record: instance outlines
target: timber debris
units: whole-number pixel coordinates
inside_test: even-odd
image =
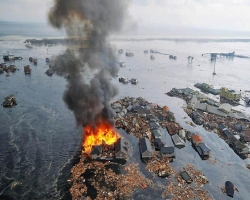
[[[72,199],[80,200],[84,197],[91,199],[109,199],[126,198],[130,197],[135,189],[138,188],[144,189],[149,186],[153,185],[153,182],[146,178],[141,174],[139,170],[138,163],[133,163],[125,166],[112,162],[89,161],[84,155],[82,155],[79,163],[72,168],[72,178],[69,180],[72,184],[70,191]],[[92,187],[97,192],[90,197],[87,185]],[[118,172],[112,169],[113,165],[119,168]],[[124,174],[120,173],[123,169]]]

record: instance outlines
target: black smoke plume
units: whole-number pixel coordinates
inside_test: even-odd
[[[68,81],[67,88],[64,94],[63,98],[69,109],[73,111],[78,125],[84,126],[88,124],[94,125],[104,118],[106,120],[112,123],[114,114],[110,106],[111,99],[117,95],[118,91],[116,87],[110,83],[110,78],[118,74],[118,68],[116,59],[107,41],[109,35],[120,31],[127,16],[128,0],[54,0],[54,5],[51,9],[48,16],[49,22],[52,26],[59,29],[63,28],[66,30],[68,37],[77,38],[78,42],[80,46],[79,51],[67,49],[63,55],[56,57],[54,64],[51,65],[52,70],[59,73],[64,76],[68,73]],[[92,70],[93,76],[90,81],[86,79],[85,70]]]

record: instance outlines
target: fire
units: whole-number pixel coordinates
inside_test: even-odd
[[[103,121],[100,123],[95,127],[88,125],[84,128],[84,139],[82,144],[84,148],[84,152],[90,153],[92,146],[101,145],[104,143],[108,145],[112,145],[113,144],[119,139],[119,135],[113,128],[110,124],[104,121]]]

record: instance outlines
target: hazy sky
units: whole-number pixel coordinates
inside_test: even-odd
[[[250,32],[250,0],[131,0],[132,2],[129,11],[137,26],[152,27],[150,26],[165,27],[177,27],[200,28],[224,30],[245,31]],[[36,22],[47,22],[47,13],[52,4],[52,0],[0,0],[0,20],[3,21]]]

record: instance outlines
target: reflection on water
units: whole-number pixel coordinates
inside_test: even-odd
[[[20,69],[7,78],[4,74],[0,74],[0,101],[10,94],[15,94],[18,105],[11,108],[0,108],[0,195],[15,199],[27,199],[31,198],[46,199],[54,198],[59,199],[68,187],[66,181],[70,174],[70,169],[73,164],[74,157],[79,151],[83,131],[76,128],[74,116],[65,106],[62,100],[62,96],[66,83],[65,79],[55,76],[49,77],[44,74],[48,67],[44,59],[61,52],[66,48],[59,46],[49,47],[47,52],[47,47],[35,47],[29,50],[25,47],[22,40],[10,41],[0,41],[0,55],[10,53],[25,58],[21,61],[14,61],[15,65]],[[249,160],[242,161],[226,143],[215,134],[205,131],[201,126],[191,127],[184,122],[190,119],[183,110],[184,101],[164,95],[174,87],[179,88],[189,87],[195,89],[193,85],[198,82],[205,82],[212,85],[216,88],[224,86],[240,90],[249,90],[249,68],[250,60],[237,58],[230,60],[221,58],[216,61],[216,76],[212,76],[214,65],[208,57],[202,57],[201,53],[212,52],[227,52],[236,51],[237,54],[250,55],[250,43],[240,42],[230,43],[226,42],[220,43],[216,42],[198,43],[190,41],[181,42],[153,40],[155,41],[113,41],[118,49],[134,52],[135,57],[127,57],[123,54],[117,54],[121,62],[125,62],[127,66],[120,70],[119,76],[138,79],[139,83],[135,85],[124,85],[119,82],[117,77],[111,81],[120,89],[119,99],[128,96],[137,97],[141,96],[149,101],[168,106],[175,114],[176,120],[188,131],[199,133],[212,151],[212,157],[216,160],[215,164],[201,160],[198,154],[192,147],[190,142],[186,141],[186,147],[176,150],[176,158],[171,165],[178,170],[182,168],[187,163],[192,163],[196,168],[201,169],[208,179],[210,184],[203,186],[217,199],[228,199],[225,194],[221,193],[218,186],[223,186],[226,180],[232,181],[240,192],[235,194],[234,199],[248,199],[250,174],[245,165]],[[153,179],[154,183],[167,184],[167,180],[157,177],[153,178],[152,174],[145,170],[145,164],[141,162],[137,139],[121,130],[118,131],[127,139],[133,148],[131,158],[128,162],[140,162],[139,166],[143,174],[148,178]],[[155,190],[149,188],[135,192],[133,199],[161,199],[161,189]],[[155,49],[164,53],[172,54],[177,56],[177,60],[170,60],[166,55],[155,54],[155,60],[150,60],[150,54],[143,54],[146,49]],[[23,74],[23,66],[31,64],[32,70],[30,77]],[[38,65],[34,66],[27,61],[29,57],[38,58]],[[194,57],[193,64],[188,64],[187,58],[189,55]],[[236,109],[245,110],[248,114],[250,109],[237,105]],[[166,143],[173,141],[165,131]]]

